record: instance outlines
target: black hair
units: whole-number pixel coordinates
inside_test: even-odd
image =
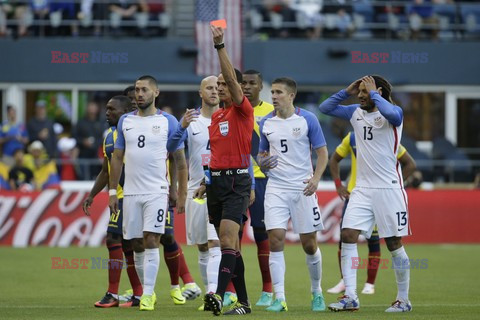
[[[112,96],[111,100],[115,100],[119,102],[120,107],[124,108],[126,111],[130,110],[131,106],[131,102],[129,98],[123,95],[118,95],[113,97]]]
[[[253,69],[248,69],[250,70],[247,70],[242,74],[247,75],[254,75],[258,76],[258,77],[261,83],[263,81],[263,77],[261,73],[261,72],[258,71]]]
[[[374,78],[376,88],[382,87],[382,92],[381,96],[386,100],[392,103],[393,103],[393,101],[391,97],[392,87],[392,86],[386,79],[381,76],[377,75],[372,75],[370,76]]]
[[[241,72],[237,69],[235,67],[234,71],[235,69],[235,73],[237,81],[237,82],[241,84],[243,81],[243,76]]]
[[[124,89],[123,94],[124,96],[128,96],[128,93],[132,91],[135,91],[135,86],[131,85]]]
[[[296,82],[292,79],[287,77],[281,77],[273,80],[272,84],[283,84],[294,93],[296,94],[297,92],[297,86]]]
[[[146,80],[151,84],[153,84],[157,89],[158,85],[157,80],[152,76],[148,75],[144,75],[140,77],[136,80],[138,81],[142,80]]]

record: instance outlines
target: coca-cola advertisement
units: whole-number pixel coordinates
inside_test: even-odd
[[[102,192],[97,196],[90,210],[91,216],[83,214],[82,203],[88,193],[84,191],[64,191],[56,189],[45,190],[45,191],[28,193],[0,191],[0,245],[7,246],[22,247],[43,245],[65,247],[73,245],[80,246],[100,246],[104,242],[109,218],[108,193]],[[480,222],[480,190],[445,190],[431,191],[409,190],[408,195],[410,222],[412,236],[405,238],[406,242],[429,243],[480,243],[480,234],[475,229]],[[325,230],[318,233],[318,242],[338,242],[340,234],[339,226],[344,202],[332,191],[319,191],[317,194]],[[180,243],[185,243],[185,224],[184,215],[175,214],[175,236]],[[244,239],[245,243],[253,242],[253,232],[247,223]],[[289,228],[286,238],[290,242],[298,242],[300,237]]]

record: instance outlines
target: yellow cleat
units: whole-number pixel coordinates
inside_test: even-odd
[[[153,295],[147,295],[143,294],[140,300],[140,308],[139,306],[140,311],[153,311],[156,298],[155,299]]]
[[[186,303],[186,299],[182,294],[182,293],[179,287],[175,288],[170,290],[170,296],[175,305],[182,305]]]

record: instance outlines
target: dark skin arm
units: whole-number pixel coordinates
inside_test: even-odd
[[[83,205],[83,209],[84,213],[88,216],[90,216],[89,208],[90,208],[93,202],[94,197],[102,190],[108,185],[109,179],[108,166],[108,162],[107,158],[104,158],[104,159],[101,170],[97,176],[94,184],[88,196],[84,201]]]
[[[340,179],[340,169],[339,164],[343,157],[342,157],[336,152],[334,152],[329,161],[329,166],[331,174],[333,180],[338,179]],[[346,187],[341,184],[336,188],[336,190],[342,200],[348,199],[350,195]]]
[[[177,203],[176,202],[177,213],[185,213],[185,205],[187,194],[188,173],[188,169],[185,156],[184,149],[179,149],[172,153],[175,166],[177,173],[178,182]]]
[[[122,170],[123,162],[125,151],[124,149],[114,149],[111,161],[111,167],[109,181],[109,189],[117,189],[119,182]],[[118,200],[117,195],[110,195],[109,198],[109,205],[111,212],[118,213]]]
[[[415,161],[407,151],[402,157],[398,159],[401,165],[403,178],[405,180],[407,180],[410,176],[416,169],[416,163]]]

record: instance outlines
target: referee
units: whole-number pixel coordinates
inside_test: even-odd
[[[254,117],[254,111],[249,101],[243,94],[241,86],[242,74],[233,68],[224,45],[223,38],[224,33],[222,28],[211,26],[215,48],[218,52],[221,69],[221,73],[218,78],[219,97],[225,105],[213,114],[209,131],[211,153],[209,169],[206,173],[205,185],[198,190],[196,194],[203,194],[206,188],[208,209],[210,222],[217,228],[221,245],[222,255],[219,270],[217,289],[215,293],[207,293],[204,298],[206,306],[216,315],[220,315],[222,308],[222,300],[228,283],[231,279],[238,295],[238,302],[224,314],[241,315],[251,313],[251,309],[247,295],[244,274],[244,263],[239,248],[239,231],[249,204],[252,180],[248,171],[250,160],[251,145]]]

